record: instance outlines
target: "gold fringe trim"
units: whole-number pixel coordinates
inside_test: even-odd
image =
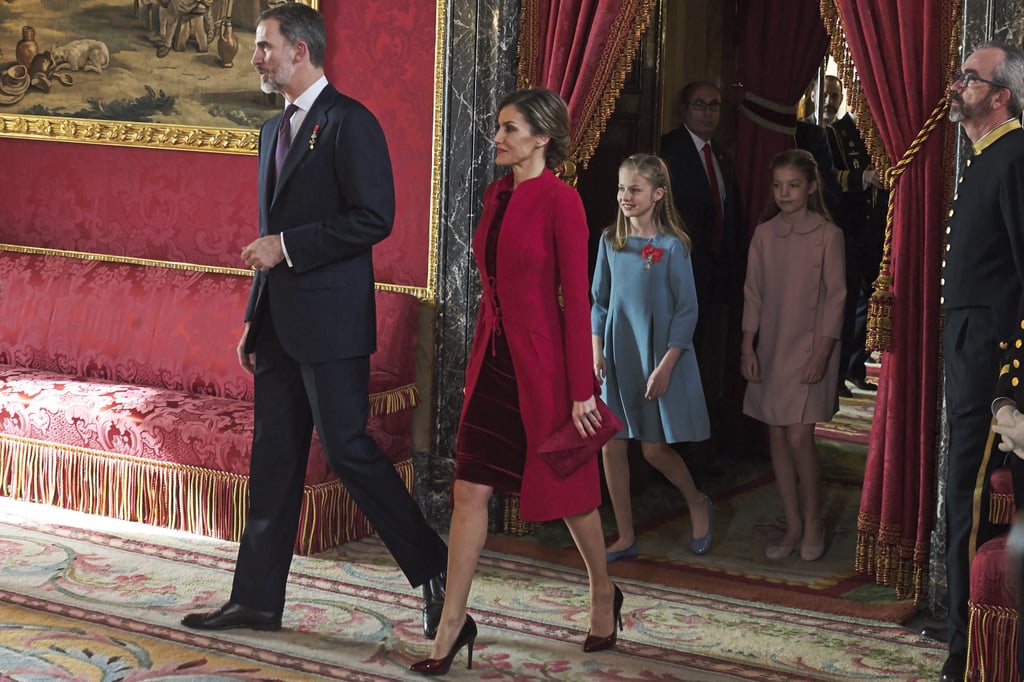
[[[236,542],[240,539],[248,507],[249,486],[247,476],[167,462],[158,462],[122,455],[8,435],[0,433],[0,494],[13,498],[42,503],[76,511],[147,524]],[[315,553],[372,533],[372,528],[339,481],[304,487],[296,549],[301,554]],[[414,484],[411,458],[396,465],[396,469],[408,488]]]
[[[371,415],[385,415],[414,407],[419,404],[419,397],[417,388],[415,384],[407,384],[407,385],[386,391],[369,394],[369,400]]]
[[[156,267],[205,273],[252,277],[254,273],[250,270],[172,261],[167,261],[105,254],[0,243],[0,251],[40,255],[50,255],[87,260]],[[432,301],[432,292],[425,288],[374,282],[377,290],[408,294],[422,301]]]
[[[966,667],[978,676],[971,679],[1002,681],[1021,680],[1020,674],[1017,669],[1016,652],[1019,618],[1015,609],[969,601],[968,644]]]
[[[928,594],[929,578],[928,568],[929,564],[928,545],[926,541],[910,541],[902,538],[901,526],[881,524],[879,517],[862,512],[858,516],[858,532],[855,553],[855,569],[858,573],[873,575],[877,584],[895,588],[897,599],[912,599],[915,604],[920,604]]]
[[[579,120],[579,124],[569,148],[577,163],[585,169],[598,144],[599,140],[614,109],[626,75],[632,66],[643,35],[649,25],[656,0],[639,0],[632,10],[625,5],[611,27],[611,39],[603,52],[595,81],[596,86],[603,86],[603,90],[588,92]],[[626,24],[632,19],[631,25]]]
[[[587,92],[577,120],[578,124],[575,131],[571,131],[570,155],[573,165],[586,168],[613,111],[627,73],[630,69],[638,51],[641,37],[649,26],[656,0],[627,0],[612,24],[607,44],[602,52],[591,90]],[[517,52],[519,57],[518,88],[530,87],[539,81],[538,56],[542,38],[539,34],[539,8],[537,0],[523,0],[520,11],[520,34]]]
[[[521,536],[531,534],[540,524],[524,521],[519,517],[520,501],[519,495],[503,495],[504,514],[503,519],[503,534]]]
[[[1002,493],[991,493],[989,496],[989,522],[996,525],[1005,525],[1013,523],[1015,512],[1014,498],[1012,494]]]

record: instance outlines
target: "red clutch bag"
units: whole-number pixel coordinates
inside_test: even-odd
[[[597,452],[623,428],[623,424],[605,403],[597,396],[597,408],[602,421],[595,435],[583,439],[571,419],[548,436],[538,449],[539,454],[558,477],[563,479],[568,477],[596,456]]]

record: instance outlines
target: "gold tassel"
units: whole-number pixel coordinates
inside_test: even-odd
[[[880,273],[874,284],[874,290],[869,300],[868,311],[866,348],[870,350],[888,350],[891,344],[892,322],[894,299],[891,289],[892,285],[892,277],[888,274],[886,265],[886,271]]]
[[[820,14],[830,38],[830,53],[837,64],[839,78],[846,87],[848,108],[854,112],[856,122],[885,188],[889,190],[886,227],[880,273],[874,284],[875,289],[869,302],[866,349],[870,351],[888,352],[892,343],[892,316],[894,308],[893,277],[891,259],[894,207],[896,182],[916,156],[931,134],[943,120],[949,105],[948,93],[942,97],[906,152],[896,165],[892,166],[884,148],[877,126],[872,117],[849,49],[840,11],[836,0],[820,0]],[[944,17],[944,28],[951,37],[959,24],[958,3],[950,2]],[[947,81],[952,74],[957,53],[953,51],[952,38],[946,68]]]

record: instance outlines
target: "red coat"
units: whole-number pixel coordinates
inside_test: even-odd
[[[540,177],[520,183],[510,196],[497,245],[497,296],[501,306],[501,319],[513,362],[527,444],[519,514],[526,521],[544,521],[589,511],[601,504],[597,457],[567,479],[559,479],[538,455],[537,447],[560,426],[571,420],[572,400],[583,401],[594,395],[588,272],[588,228],[582,204],[577,192],[547,170]],[[495,194],[512,186],[514,176],[510,173],[491,184],[485,192],[483,212],[472,243],[483,286],[475,333],[466,372],[466,400],[463,415],[472,395],[496,317],[493,294],[484,260],[487,230],[496,208]],[[559,307],[558,287],[562,287],[563,310]]]

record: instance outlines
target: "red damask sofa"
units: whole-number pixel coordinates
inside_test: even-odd
[[[253,389],[251,378],[237,363],[235,351],[252,275],[240,270],[96,257],[0,244],[0,491],[1,495],[231,540],[239,540],[247,508]],[[409,294],[377,290],[378,352],[371,357],[371,434],[392,459],[407,486],[412,487],[411,410],[417,399],[414,371],[419,302]],[[296,552],[309,555],[373,532],[371,527],[328,467],[315,437],[306,477]]]

